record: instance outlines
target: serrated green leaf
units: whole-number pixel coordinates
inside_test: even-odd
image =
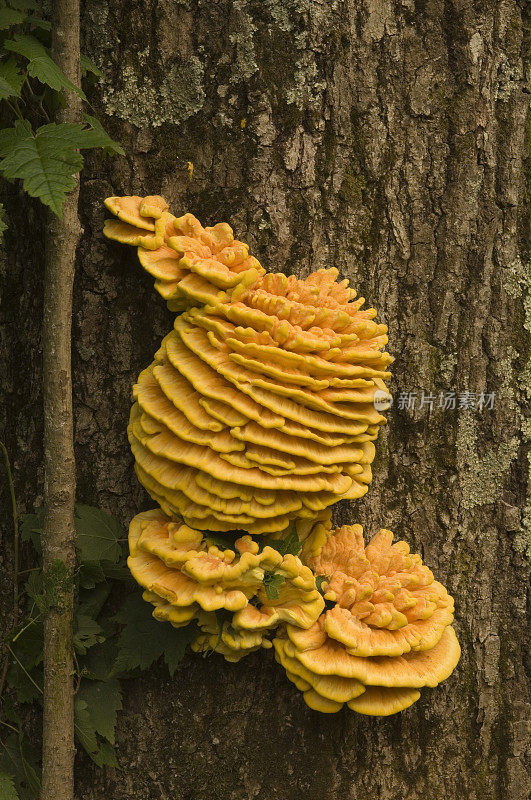
[[[69,592],[71,584],[71,579],[70,572],[64,562],[59,559],[54,559],[43,574],[40,570],[32,571],[25,585],[25,589],[28,596],[30,596],[41,613],[45,613],[52,608],[61,606],[64,601],[65,594]]]
[[[42,573],[40,569],[35,569],[30,574],[25,584],[25,589],[26,595],[32,599],[40,612],[42,613],[47,610],[44,596],[43,587]]]
[[[86,701],[76,696],[74,703],[74,726],[75,736],[89,755],[97,751],[98,747],[96,732],[92,723],[88,710],[88,705]]]
[[[34,513],[29,513],[22,516],[19,527],[19,530],[21,541],[26,542],[31,542],[35,549],[39,552],[41,551],[41,536],[44,517],[43,508],[37,508]]]
[[[83,164],[83,158],[76,148],[77,125],[51,123],[38,129],[34,135],[25,125],[15,123],[16,137],[9,142],[11,146],[0,163],[0,170],[7,179],[21,179],[25,190],[29,195],[38,198],[58,216],[62,217],[62,208],[67,193],[75,187],[74,175],[79,172]],[[0,131],[0,153],[6,141],[2,139],[2,132],[8,139],[13,129],[9,129],[9,135],[4,131]]]
[[[7,685],[14,692],[19,703],[25,703],[40,699],[42,693],[38,687],[42,685],[43,635],[42,618],[35,618],[34,621],[24,620],[14,634],[10,646],[11,651],[14,655],[10,659],[7,675]]]
[[[36,800],[40,795],[40,788],[39,769],[37,753],[30,746],[25,738],[14,733],[3,739],[0,749],[0,769],[6,774],[12,777],[20,800]]]
[[[115,748],[108,742],[103,740],[98,742],[98,749],[96,753],[91,756],[96,765],[100,767],[109,766],[119,768]]]
[[[75,619],[75,626],[73,642],[76,653],[85,654],[89,648],[104,641],[103,630],[96,620],[83,614],[77,613]]]
[[[168,668],[170,676],[173,677],[175,672],[185,655],[187,647],[196,639],[199,634],[199,627],[193,622],[183,627],[176,629],[171,629],[167,637],[164,650],[164,660]]]
[[[57,92],[63,89],[69,89],[79,95],[82,99],[87,100],[82,90],[66,78],[64,74],[55,63],[50,56],[44,55],[33,59],[29,62],[28,69],[29,76],[37,78],[41,83],[46,85]]]
[[[56,91],[68,89],[77,93],[82,99],[86,100],[84,93],[67,78],[50,56],[46,48],[39,40],[32,36],[18,34],[3,43],[5,49],[21,55],[29,61],[28,68],[28,74]]]
[[[4,8],[0,8],[0,30],[6,30],[15,25],[22,23],[26,19],[26,15],[23,11],[12,8],[2,7]]]
[[[103,75],[101,71],[87,55],[81,54],[80,62],[82,74],[83,75],[90,73],[94,75],[100,79]]]
[[[115,141],[109,136],[97,118],[87,114],[83,114],[83,121],[92,127],[84,130],[80,136],[79,148],[101,148],[106,155],[125,155],[124,149]]]
[[[31,135],[32,131],[30,123],[26,120],[20,121],[17,120],[12,128],[0,129],[0,158],[5,157],[15,146],[20,139],[27,135]]]
[[[99,562],[83,562],[79,567],[77,573],[78,581],[80,588],[89,589],[93,589],[98,584],[105,581],[105,577],[102,566]]]
[[[97,618],[109,596],[112,586],[110,583],[104,582],[98,584],[95,588],[88,590],[81,589],[79,592],[78,603],[78,609],[77,613],[85,615],[93,618]]]
[[[115,564],[121,556],[121,549],[118,541],[123,533],[120,523],[111,515],[96,507],[76,503],[75,512],[75,524],[77,535],[76,545],[81,562],[108,562]]]
[[[281,539],[271,545],[283,556],[290,554],[297,556],[301,551],[303,543],[299,540],[295,525],[293,525],[284,539]]]
[[[86,656],[81,659],[83,673],[88,679],[106,681],[111,677],[112,668],[118,653],[116,638],[113,636],[101,644],[89,650]]]
[[[223,550],[228,549],[235,550],[235,541],[245,532],[241,531],[237,531],[232,535],[227,533],[225,534],[209,531],[204,532],[205,539]]]
[[[188,630],[189,626],[179,629],[175,629],[158,621],[153,618],[150,605],[144,601],[139,593],[128,597],[114,619],[125,625],[118,639],[118,654],[113,669],[114,675],[138,669],[144,670],[148,668],[164,654],[165,660],[172,675],[184,653],[187,645],[198,633],[196,631],[192,637],[192,630]]]
[[[24,78],[20,72],[16,62],[12,58],[0,64],[0,101],[11,97],[19,97]]]
[[[103,737],[111,744],[115,744],[115,731],[117,720],[117,712],[122,709],[120,684],[116,678],[112,678],[107,681],[99,681],[83,680],[77,694],[78,699],[86,702],[86,710],[92,726],[95,732]]]
[[[267,597],[270,600],[277,600],[279,597],[279,589],[286,579],[281,575],[273,573],[275,572],[266,571],[264,575],[264,586]]]
[[[3,772],[0,772],[0,800],[19,800],[19,796],[16,790],[15,785],[11,777],[7,774]]]
[[[142,598],[141,595],[135,593],[127,598],[116,616],[117,620],[125,625],[119,636],[118,643],[119,651],[113,670],[115,674],[134,670],[138,668],[143,670],[148,668],[161,656],[164,651],[167,633],[167,627],[153,618],[151,608]]]

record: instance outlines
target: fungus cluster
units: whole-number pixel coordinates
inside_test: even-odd
[[[217,546],[215,535],[192,529],[182,521],[172,521],[160,509],[138,514],[132,521],[129,530],[129,568],[136,581],[145,589],[143,597],[154,606],[153,617],[179,628],[195,620],[202,633],[192,646],[196,651],[211,650],[222,653],[228,661],[237,661],[245,655],[261,647],[271,648],[267,634],[282,623],[287,623],[296,628],[309,628],[315,623],[324,607],[324,600],[317,589],[313,572],[291,553],[283,555],[262,540],[262,547],[247,534],[235,538],[232,547]],[[273,578],[274,591],[269,590],[268,582]]]
[[[327,606],[314,625],[305,630],[298,630],[288,623],[274,641],[276,657],[285,669],[288,677],[303,693],[306,703],[313,709],[329,713],[337,711],[345,704],[358,713],[385,716],[402,710],[418,700],[422,686],[433,687],[450,675],[459,660],[460,648],[452,626],[454,605],[452,598],[423,563],[420,555],[410,553],[408,544],[402,540],[393,544],[393,533],[381,529],[365,547],[361,525],[344,526],[333,531],[320,524],[305,543],[306,562],[315,574],[322,577],[322,589]]]
[[[110,238],[136,245],[141,263],[156,279],[156,287],[174,309],[186,308],[175,320],[174,330],[165,337],[153,363],[138,377],[129,427],[129,436],[139,480],[168,516],[180,515],[192,528],[222,531],[243,528],[253,534],[284,530],[291,519],[308,518],[340,499],[356,499],[367,491],[375,449],[373,443],[385,418],[373,407],[374,392],[384,390],[391,356],[381,350],[387,341],[386,326],[374,323],[375,309],[362,310],[363,301],[345,282],[337,283],[337,269],[320,270],[305,280],[265,272],[243,243],[234,240],[230,226],[223,224],[204,229],[191,213],[175,219],[161,198],[109,198],[106,205],[119,218],[106,223],[105,234]]]
[[[139,480],[161,509],[137,515],[131,523],[129,567],[158,619],[180,627],[194,620],[200,631],[192,649],[218,652],[232,662],[259,648],[271,648],[310,707],[328,713],[346,705],[363,714],[385,715],[404,709],[418,698],[420,686],[433,686],[452,672],[460,652],[451,626],[453,606],[448,594],[403,542],[392,545],[392,533],[381,530],[365,548],[360,526],[331,529],[329,506],[341,499],[357,499],[367,492],[379,428],[386,422],[375,406],[375,393],[385,393],[391,356],[385,352],[387,326],[375,323],[376,310],[367,309],[335,268],[318,270],[304,280],[266,271],[224,222],[205,229],[191,213],[175,218],[162,197],[110,197],[104,202],[115,218],[105,222],[105,236],[136,247],[141,264],[155,279],[155,287],[177,315],[173,329],[163,340],[152,364],[141,373],[135,386],[128,434]]]

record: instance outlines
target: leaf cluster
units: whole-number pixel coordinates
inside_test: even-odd
[[[65,103],[65,92],[75,92],[86,103],[86,97],[81,87],[74,85],[54,62],[50,48],[51,24],[40,16],[38,4],[32,0],[8,0],[0,8],[0,108],[4,118],[11,116],[12,126],[0,130],[0,172],[7,180],[21,180],[26,193],[38,199],[60,217],[66,194],[74,188],[76,175],[84,165],[81,151],[90,148],[102,149],[105,154],[124,154],[123,149],[107,134],[98,120],[86,113],[81,124],[57,123],[51,121],[57,109]],[[101,76],[99,69],[85,56],[81,57],[82,74],[96,78]]]
[[[116,592],[111,596],[119,581],[131,581],[125,561],[122,526],[114,517],[95,507],[77,504],[75,510],[77,561],[75,575],[74,641],[75,673],[74,726],[76,740],[98,766],[118,766],[115,748],[116,715],[122,707],[120,681],[149,668],[155,661],[164,660],[172,677],[190,644],[198,634],[195,624],[175,630],[154,620],[148,605],[135,590],[120,603]],[[45,574],[37,567],[30,570],[24,586],[25,616],[9,634],[5,643],[9,657],[0,733],[0,797],[36,800],[40,790],[38,754],[28,745],[21,716],[27,704],[40,704],[42,697],[43,621],[48,610],[61,604],[68,574],[67,566],[58,559]],[[39,508],[34,513],[25,515],[20,523],[20,536],[40,557],[43,514]]]

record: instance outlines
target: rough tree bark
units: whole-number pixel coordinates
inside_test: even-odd
[[[130,250],[102,240],[103,198],[111,194],[163,193],[178,214],[189,209],[208,225],[226,219],[268,269],[303,275],[318,267],[336,265],[389,325],[393,368],[392,392],[417,392],[416,408],[394,406],[378,444],[374,483],[363,502],[341,504],[335,519],[362,522],[368,534],[383,525],[410,542],[455,596],[463,656],[455,675],[404,713],[381,721],[347,712],[322,717],[306,708],[271,657],[260,653],[231,666],[216,658],[188,658],[173,681],[162,668],[127,685],[117,738],[121,770],[99,770],[79,756],[77,796],[86,800],[149,800],[352,799],[367,796],[382,799],[525,800],[525,723],[529,718],[523,660],[526,649],[526,541],[531,523],[526,491],[529,381],[530,273],[524,254],[523,169],[524,146],[523,5],[515,0],[198,0],[95,0],[85,6],[82,24],[85,49],[105,73],[91,100],[129,155],[109,163],[94,155],[84,173],[80,205],[85,232],[79,252],[74,321],[74,386],[79,500],[103,505],[127,522],[136,511],[153,506],[135,479],[125,433],[133,382],[173,322]],[[31,397],[38,368],[32,312],[40,294],[32,279],[36,255],[27,241],[6,268],[6,342],[14,354],[3,380],[13,425],[5,438],[20,455],[15,463],[19,498],[29,505],[35,497],[41,426]],[[496,392],[493,409],[439,409],[439,392]],[[434,405],[419,403],[422,391],[436,395]]]
[[[72,398],[71,343],[72,302],[76,252],[82,231],[78,216],[79,180],[66,199],[61,220],[50,213],[46,225],[44,295],[42,339],[43,351],[44,473],[43,578],[56,584],[58,603],[47,612],[44,622],[43,744],[42,749],[42,800],[73,800],[74,740],[73,679],[73,617],[75,550],[74,507],[76,486]],[[54,0],[52,20],[52,52],[56,63],[74,85],[80,85],[80,16],[78,0]],[[68,92],[65,107],[57,111],[57,122],[81,122],[81,98],[75,92]]]

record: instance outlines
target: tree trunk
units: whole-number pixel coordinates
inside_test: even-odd
[[[524,84],[521,5],[517,0],[283,0],[181,0],[103,0],[86,4],[82,21],[85,50],[105,73],[90,99],[128,156],[110,161],[91,154],[83,177],[80,210],[85,232],[79,251],[74,320],[74,388],[79,498],[119,514],[125,525],[136,512],[153,506],[134,476],[125,430],[136,376],[149,362],[173,320],[131,250],[102,239],[103,199],[110,195],[164,193],[174,213],[194,212],[205,225],[227,220],[268,270],[304,275],[320,267],[336,266],[389,326],[395,402],[378,442],[373,483],[363,501],[340,503],[335,520],[363,523],[367,535],[385,526],[410,543],[456,598],[456,627],[464,652],[454,676],[401,714],[381,720],[346,711],[328,717],[309,710],[271,656],[261,652],[231,666],[218,657],[188,656],[173,681],[163,667],[127,684],[118,735],[119,770],[101,769],[79,757],[76,797],[85,800],[241,800],[350,799],[524,800],[526,796],[525,751],[526,689],[523,661],[526,645],[526,540],[531,524],[526,494],[529,374],[530,274],[524,258],[523,167]],[[27,454],[15,464],[20,499],[31,504],[40,455],[34,405],[13,397],[13,368],[4,378],[15,417],[10,440]],[[6,288],[23,321],[35,301],[31,254],[22,249],[11,265]],[[20,396],[25,397],[37,370],[32,354],[34,330],[29,324],[6,327],[15,350]],[[462,392],[461,404],[475,407],[443,410],[438,395]],[[480,394],[494,395],[492,408],[481,408]]]
[[[66,199],[61,220],[49,213],[45,242],[45,269],[43,323],[44,475],[43,582],[53,582],[58,596],[57,604],[46,613],[44,625],[43,745],[42,750],[42,800],[73,800],[74,736],[73,683],[73,621],[75,546],[74,509],[76,483],[73,429],[71,351],[72,298],[76,253],[81,231],[78,215],[79,182]],[[52,23],[52,51],[56,63],[73,83],[80,86],[79,0],[54,0]],[[57,122],[81,122],[81,100],[74,92],[68,92],[65,108],[58,110]]]

